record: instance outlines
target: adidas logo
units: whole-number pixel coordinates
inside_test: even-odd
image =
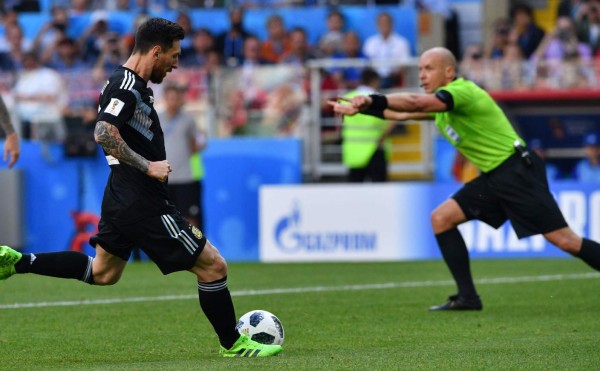
[[[236,353],[236,357],[257,357],[261,350],[262,349],[250,349],[242,348]]]

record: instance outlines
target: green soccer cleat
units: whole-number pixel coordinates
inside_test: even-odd
[[[284,349],[279,345],[272,345],[262,344],[250,339],[248,336],[242,334],[230,349],[226,349],[221,346],[220,353],[223,357],[267,357],[274,356],[281,352]]]
[[[21,259],[22,255],[21,253],[7,246],[0,246],[0,280],[5,280],[16,273],[14,265]]]

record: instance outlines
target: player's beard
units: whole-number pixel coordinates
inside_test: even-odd
[[[166,71],[159,71],[155,69],[154,69],[151,74],[150,79],[151,82],[156,84],[160,84],[163,80],[167,73]]]

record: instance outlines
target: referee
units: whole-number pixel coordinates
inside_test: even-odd
[[[329,102],[337,113],[351,115],[361,112],[392,120],[433,119],[441,134],[467,158],[481,170],[481,175],[467,184],[436,208],[431,215],[431,222],[441,253],[458,287],[458,293],[449,297],[446,303],[431,307],[430,311],[461,310],[481,310],[483,306],[472,279],[467,248],[457,226],[472,219],[478,219],[495,228],[500,227],[506,220],[510,220],[518,237],[522,238],[542,233],[546,240],[582,260],[595,269],[600,270],[600,244],[577,235],[567,224],[549,189],[543,160],[532,151],[527,151],[525,143],[517,134],[501,109],[486,92],[473,83],[456,76],[456,59],[450,51],[437,46],[422,53],[419,64],[419,78],[426,94],[399,93],[386,95],[357,96],[348,101],[352,104]]]

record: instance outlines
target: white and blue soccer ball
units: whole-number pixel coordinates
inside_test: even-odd
[[[271,344],[282,345],[284,341],[284,330],[281,321],[273,314],[264,310],[253,310],[240,317],[238,322],[236,328],[240,334],[245,334],[253,340],[263,344]]]

